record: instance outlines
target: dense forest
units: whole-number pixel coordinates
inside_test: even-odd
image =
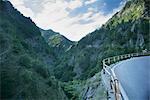
[[[25,17],[14,8],[10,2],[6,1],[1,1],[0,4],[0,58],[1,56],[0,63],[0,70],[1,84],[0,88],[1,92],[1,99],[4,100],[12,99],[16,100],[21,99],[26,99],[30,100],[32,99],[39,100],[43,99],[58,100],[66,100],[66,96],[61,88],[60,83],[54,78],[56,77],[51,76],[50,70],[53,65],[54,67],[55,61],[56,63],[56,58],[53,51],[52,50],[45,41],[43,37],[42,37],[39,29],[30,18]]]

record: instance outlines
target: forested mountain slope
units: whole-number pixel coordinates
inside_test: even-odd
[[[43,37],[44,37],[49,46],[53,49],[53,51],[57,57],[57,59],[60,59],[61,61],[62,55],[63,57],[66,53],[66,52],[70,50],[71,48],[71,47],[76,43],[69,40],[65,37],[58,33],[51,30],[44,30],[40,29],[41,32]]]
[[[0,98],[3,100],[13,99],[14,100],[20,100],[24,99],[29,100],[67,100],[66,96],[61,88],[60,83],[54,78],[56,77],[52,77],[50,72],[50,68],[54,66],[56,59],[55,55],[52,49],[47,44],[44,39],[41,35],[39,28],[32,22],[30,18],[25,17],[15,9],[13,7],[10,2],[0,0],[0,74],[1,80],[0,85],[0,94],[1,92]]]
[[[148,4],[150,3],[149,0],[132,0],[128,1],[123,9],[117,13],[107,22],[100,28],[89,34],[78,42],[77,44],[72,47],[66,55],[65,55],[63,60],[61,60],[60,64],[57,65],[54,70],[55,76],[63,81],[66,81],[74,79],[86,79],[92,76],[97,72],[99,72],[102,68],[101,64],[102,65],[101,61],[105,58],[111,56],[128,53],[136,52],[140,52],[145,49],[149,50],[150,41],[149,39],[150,35],[149,28],[150,21],[149,6]]]
[[[105,58],[111,56],[128,53],[136,52],[140,52],[143,50],[150,50],[150,39],[149,41],[150,34],[149,30],[150,18],[149,6],[150,0],[129,0],[123,9],[117,13],[107,22],[100,28],[89,34],[78,42],[74,42],[70,41],[58,33],[54,32],[51,30],[43,30],[38,28],[30,18],[26,18],[13,7],[10,2],[0,0],[0,74],[1,80],[0,85],[1,99],[16,99],[55,100],[67,100],[66,94],[69,99],[73,99],[78,100],[78,98],[86,98],[90,93],[85,93],[90,86],[94,90],[98,86],[103,95],[103,90],[101,87],[100,75],[98,73],[96,76],[92,77],[96,73],[101,71],[102,67],[101,61]],[[95,95],[94,93],[95,98],[100,95],[98,89]],[[55,79],[55,77],[60,80],[65,82],[61,82]],[[65,92],[64,94],[63,89]]]

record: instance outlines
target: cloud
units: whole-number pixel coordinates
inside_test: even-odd
[[[75,9],[82,6],[83,5],[82,1],[78,0],[73,0],[68,3],[68,8],[73,9]]]
[[[24,1],[22,0],[10,0],[10,1],[14,6],[23,5],[24,3]]]
[[[38,25],[43,28],[46,29],[52,29],[57,32],[59,32],[63,35],[70,39],[70,40],[77,41],[81,39],[81,38],[85,36],[90,32],[94,31],[96,28],[102,26],[100,25],[104,23],[110,18],[110,14],[109,16],[105,16],[99,13],[100,12],[95,13],[95,9],[93,8],[89,8],[87,12],[82,14],[80,14],[74,17],[70,17],[69,14],[69,12],[65,9],[67,8],[76,9],[74,8],[79,7],[79,5],[75,7],[75,6],[71,8],[71,6],[73,2],[64,2],[60,1],[53,4],[48,4],[50,3],[45,4],[45,6],[43,12],[39,13],[34,19],[37,24]],[[86,21],[87,21],[91,20],[91,23],[85,24],[81,24],[80,22],[81,20]],[[81,5],[81,2],[80,3]]]
[[[34,14],[32,10],[29,8],[27,8],[23,6],[19,6],[18,9],[20,12],[25,12],[23,13],[26,17],[30,17],[33,18]]]
[[[98,0],[89,0],[85,2],[85,5],[88,5],[93,3],[97,1]]]
[[[86,1],[80,0],[70,0],[72,1],[64,0],[56,0],[56,2],[52,2],[52,0],[41,0],[40,5],[42,8],[43,9],[39,11],[41,12],[34,12],[31,8],[35,6],[30,7],[28,4],[29,3],[30,3],[30,0],[11,0],[11,1],[16,8],[24,14],[24,15],[29,17],[30,16],[35,23],[41,28],[46,29],[51,29],[55,31],[60,33],[65,36],[69,39],[74,41],[78,41],[79,40],[83,37],[87,35],[89,33],[93,31],[97,28],[98,28],[103,24],[117,11],[121,9],[122,5],[122,4],[117,8],[113,9],[111,13],[107,14],[102,14],[105,12],[100,11],[95,7],[90,6],[86,6],[83,4],[87,4],[88,5],[93,3],[97,1],[98,0],[90,0]],[[70,16],[70,13],[74,11],[81,12],[83,8],[86,11],[81,13],[74,15],[76,16]],[[37,4],[35,5],[39,6]],[[26,5],[27,5],[29,6],[27,7]],[[36,3],[40,3],[38,2],[37,2]],[[28,3],[26,4],[24,3]],[[36,8],[38,8],[37,6]],[[40,7],[39,9],[41,9]]]
[[[10,0],[13,5],[22,13],[23,13],[24,16],[33,18],[34,16],[34,12],[29,8],[24,6],[24,1],[22,0]]]

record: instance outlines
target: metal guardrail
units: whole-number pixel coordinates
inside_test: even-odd
[[[134,53],[121,55],[107,58],[102,61],[103,63],[103,74],[107,74],[106,73],[110,76],[110,86],[113,91],[113,92],[115,96],[115,100],[122,100],[122,97],[121,92],[119,86],[119,82],[116,76],[110,72],[109,73],[108,69],[110,65],[115,63],[119,61],[125,60],[133,57],[148,56],[150,56],[150,52],[144,52],[140,53]]]

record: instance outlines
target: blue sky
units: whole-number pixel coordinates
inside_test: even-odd
[[[51,29],[55,31],[60,33],[65,36],[69,39],[73,41],[77,41],[81,39],[81,38],[85,36],[89,33],[100,27],[101,27],[101,25],[105,23],[109,18],[123,7],[125,3],[125,0],[9,0],[18,10],[26,16],[31,18],[37,25],[38,26],[43,29]]]

